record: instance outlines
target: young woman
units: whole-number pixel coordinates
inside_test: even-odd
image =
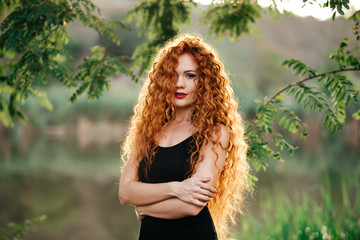
[[[159,52],[139,96],[131,122],[131,126],[123,146],[124,167],[119,188],[119,198],[121,203],[135,206],[137,216],[141,223],[139,239],[190,239],[203,240],[226,239],[230,222],[235,223],[235,215],[241,208],[245,193],[251,189],[249,178],[249,166],[246,160],[247,145],[244,140],[244,130],[241,116],[237,113],[237,104],[228,78],[214,50],[199,37],[190,35],[181,35],[167,43]]]

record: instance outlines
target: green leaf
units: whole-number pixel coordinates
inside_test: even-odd
[[[53,111],[54,106],[53,108],[53,106],[49,100],[46,93],[43,91],[37,90],[33,93],[35,93],[39,99],[39,101],[40,105],[47,109],[47,110],[52,111]]]
[[[310,77],[315,77],[316,75],[316,71],[312,69],[309,69],[308,72]]]
[[[344,13],[342,9],[342,4],[340,3],[337,4],[337,9],[338,13],[341,13],[339,14],[344,15]]]
[[[286,128],[288,128],[290,123],[290,119],[287,119],[284,124],[284,128],[288,129]]]
[[[97,46],[99,45],[95,46],[91,48],[90,49],[92,54],[91,55],[91,59],[101,60],[104,57],[106,49],[104,48],[106,47],[101,46]]]
[[[304,69],[302,64],[297,64],[294,68],[293,74],[296,75],[298,74]]]
[[[348,18],[349,21],[356,21],[358,19],[358,15],[360,15],[360,10],[357,10],[353,15]]]
[[[308,133],[306,129],[304,129],[301,133],[300,137],[305,139],[307,137]]]
[[[282,116],[278,123],[280,124],[278,125],[283,125],[286,119],[287,119],[286,116]]]
[[[360,109],[352,115],[353,118],[357,120],[360,120]]]
[[[340,123],[344,123],[346,118],[345,105],[346,100],[341,100],[343,101],[339,101],[337,105],[338,105],[337,108],[337,112],[336,110],[337,117]]]

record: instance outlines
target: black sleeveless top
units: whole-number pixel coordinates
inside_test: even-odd
[[[141,221],[139,240],[216,240],[217,236],[210,212],[207,207],[204,207],[197,216],[192,216],[176,219],[163,219],[147,216]],[[189,137],[176,145],[169,147],[163,147],[159,146],[154,158],[153,162],[148,173],[148,178],[146,177],[145,172],[146,167],[144,159],[140,162],[138,171],[140,181],[148,183],[161,183],[173,181],[183,181],[188,177],[190,166],[189,161],[191,154],[193,136]]]

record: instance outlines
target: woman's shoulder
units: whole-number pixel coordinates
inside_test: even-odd
[[[227,147],[229,143],[230,139],[230,133],[229,129],[226,125],[222,123],[218,123],[218,124],[213,125],[211,129],[211,137],[216,140],[220,142],[222,146]]]

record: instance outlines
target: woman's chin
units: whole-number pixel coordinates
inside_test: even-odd
[[[177,109],[184,109],[193,107],[193,104],[180,104],[182,103],[177,104],[175,103],[176,110]]]

